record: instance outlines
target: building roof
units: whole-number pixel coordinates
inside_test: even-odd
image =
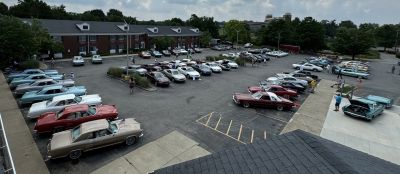
[[[267,140],[257,140],[252,144],[238,146],[232,149],[216,153],[196,159],[157,170],[153,173],[160,174],[168,174],[205,173],[209,174],[232,173],[258,173],[262,174],[269,173],[305,173],[310,174],[314,173],[319,174],[324,173],[353,173],[368,174],[377,173],[394,174],[400,172],[400,166],[372,156],[320,137],[297,129],[296,131],[273,137]]]
[[[126,35],[126,31],[121,28],[124,24],[124,22],[114,22],[92,21],[66,20],[44,19],[38,19],[44,28],[46,28],[50,35]],[[197,28],[185,26],[161,26],[139,25],[129,25],[128,34],[147,34],[150,36],[198,36],[202,34]],[[88,30],[82,30],[77,26],[81,24],[87,24],[90,26]],[[23,21],[30,23],[33,19],[20,19]],[[157,32],[154,32],[153,28],[157,28]],[[175,32],[179,30],[181,32]]]

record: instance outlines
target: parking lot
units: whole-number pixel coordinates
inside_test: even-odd
[[[217,74],[194,81],[189,80],[181,84],[172,83],[168,88],[158,86],[156,91],[151,92],[136,88],[133,95],[129,95],[128,85],[117,80],[106,76],[106,72],[109,67],[126,65],[126,57],[103,59],[103,64],[94,65],[87,62],[85,66],[79,67],[72,67],[70,62],[56,62],[55,67],[59,72],[68,74],[74,71],[76,84],[86,86],[89,94],[100,94],[104,104],[115,104],[119,113],[119,118],[135,118],[141,123],[144,130],[144,137],[137,145],[129,147],[122,145],[113,146],[83,154],[79,161],[73,161],[66,159],[50,160],[46,162],[51,173],[88,173],[148,142],[152,141],[174,130],[178,131],[200,143],[202,147],[211,152],[219,151],[240,144],[245,144],[280,133],[283,128],[293,115],[294,111],[278,111],[271,109],[259,109],[238,107],[232,100],[232,93],[237,92],[247,93],[247,86],[257,85],[259,81],[280,72],[292,72],[291,64],[304,59],[306,55],[292,55],[283,58],[274,58],[266,63],[257,64],[253,67],[250,63],[245,67]],[[355,94],[363,95],[373,92],[377,95],[388,96],[395,99],[395,103],[399,104],[400,91],[398,90],[400,76],[387,73],[392,61],[384,56],[382,61],[372,62],[372,75],[370,80],[364,80],[363,87]],[[41,136],[35,138],[41,153],[45,156],[47,143],[50,136]],[[206,49],[203,54],[193,54],[193,59],[204,58],[208,55],[216,55],[222,53]],[[325,79],[335,80],[336,76],[323,72],[315,74]],[[136,57],[136,63],[141,64],[154,62],[154,58],[149,60],[144,60]],[[300,105],[307,95],[303,93],[296,102]],[[355,78],[345,77],[347,83],[356,83]],[[34,122],[27,119],[28,126],[32,129]],[[171,60],[175,57],[157,59],[160,61]],[[24,108],[22,113],[26,114],[28,108]],[[179,59],[186,58],[186,56],[180,56]]]

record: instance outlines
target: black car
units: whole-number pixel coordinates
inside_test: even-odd
[[[140,66],[145,69],[149,72],[156,71],[160,71],[163,69],[161,67],[156,65],[157,64],[145,64]]]
[[[148,73],[147,72],[146,76],[149,80],[152,83],[156,86],[169,86],[170,82],[170,80],[161,72],[156,71]]]
[[[202,64],[197,64],[192,66],[193,68],[194,69],[202,75],[206,76],[210,76],[212,73],[211,69],[207,66]]]
[[[285,88],[291,89],[297,91],[299,93],[304,93],[304,92],[306,88],[303,86],[299,84],[291,82],[281,82],[280,85]]]
[[[230,71],[231,69],[231,67],[227,64],[218,64],[220,68],[224,71]]]
[[[313,73],[306,71],[302,71],[298,70],[293,73],[300,74],[304,74],[309,77],[313,78],[314,80],[318,80],[318,76],[316,75],[311,74]]]

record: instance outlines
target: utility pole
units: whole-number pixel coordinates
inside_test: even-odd
[[[395,52],[397,56],[398,48],[398,42],[399,32],[399,28],[397,31],[395,43]]]
[[[281,32],[279,32],[278,35],[278,45],[277,46],[279,52],[280,49],[280,44]]]
[[[126,74],[127,75],[129,74],[128,70],[129,62],[129,55],[128,57],[129,53],[129,43],[128,34],[129,26],[125,20],[124,19],[125,24],[126,38],[126,57],[127,61]]]
[[[238,36],[239,30],[236,30],[237,35],[236,40],[237,42],[236,47],[236,51],[238,48]]]

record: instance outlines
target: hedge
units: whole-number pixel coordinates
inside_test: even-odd
[[[110,67],[107,72],[107,74],[113,77],[117,78],[121,78],[124,73],[122,69],[117,67]]]
[[[40,67],[40,62],[37,60],[25,60],[27,61],[23,61],[20,65],[20,68],[25,69],[36,69]]]
[[[150,83],[147,78],[139,75],[140,74],[133,73],[129,73],[129,76],[134,78],[136,85],[137,85],[144,88],[148,88],[150,87]],[[125,73],[121,68],[115,67],[110,67],[107,72],[107,74],[115,78],[122,78],[122,77]]]

